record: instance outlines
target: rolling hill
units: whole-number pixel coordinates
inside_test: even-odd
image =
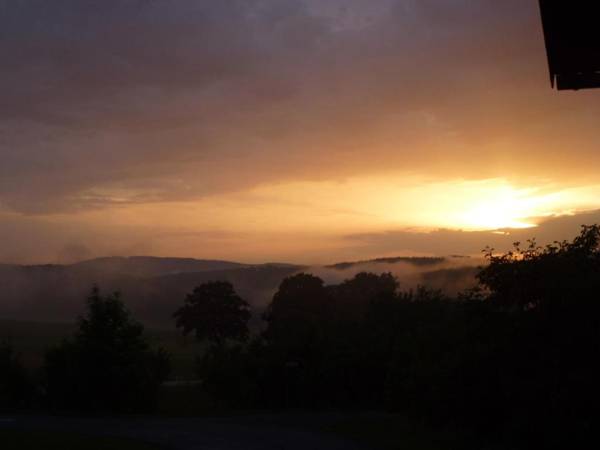
[[[84,300],[95,283],[105,292],[119,291],[128,306],[140,320],[150,327],[162,329],[171,329],[173,325],[172,314],[182,303],[186,294],[203,282],[221,280],[231,282],[240,295],[250,303],[256,312],[254,320],[259,321],[260,313],[268,303],[284,278],[300,271],[307,271],[323,278],[326,284],[336,283],[353,276],[360,271],[381,272],[392,272],[399,278],[402,288],[410,288],[422,284],[454,293],[473,283],[476,269],[472,261],[456,258],[426,258],[396,257],[309,267],[291,264],[263,264],[253,265],[227,261],[203,260],[184,258],[166,258],[140,256],[100,258],[69,265],[0,265],[0,318],[30,321],[57,322],[70,322],[84,310]]]
[[[139,319],[149,325],[160,328],[172,326],[172,314],[183,301],[186,294],[196,286],[207,281],[223,280],[232,282],[240,294],[256,307],[265,302],[265,298],[273,293],[282,279],[299,270],[301,266],[272,264],[258,265],[248,265],[232,262],[169,258],[140,257],[120,258],[103,258],[70,265],[42,265],[30,266],[0,265],[0,318],[24,320],[62,322],[71,320],[83,311],[84,301],[92,286],[96,284],[105,292],[119,291],[129,307]]]

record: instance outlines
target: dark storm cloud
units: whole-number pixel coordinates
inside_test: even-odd
[[[51,124],[78,125],[81,120],[126,113],[142,113],[157,106],[152,104],[152,89],[167,89],[169,96],[178,97],[182,89],[203,88],[235,78],[257,74],[268,62],[270,52],[286,46],[286,36],[278,36],[276,29],[280,22],[292,21],[305,12],[291,1],[287,7],[267,8],[268,14],[261,14],[261,2],[233,1],[183,1],[123,0],[116,1],[62,0],[49,2],[44,0],[16,1],[2,1],[2,59],[9,62],[10,71],[3,71],[2,82],[7,89],[2,111],[4,118],[22,117]],[[305,29],[306,45],[318,37],[319,30],[310,22]],[[148,89],[150,103],[129,95],[131,90]],[[119,94],[126,94],[126,99],[119,98]]]
[[[523,99],[517,95],[506,97],[505,89],[541,82],[531,76],[544,59],[535,1],[418,0],[367,2],[336,0],[321,1],[277,0],[180,1],[154,0],[0,0],[0,57],[4,64],[0,76],[0,204],[11,210],[34,213],[94,208],[110,203],[186,199],[266,182],[294,179],[324,179],[389,168],[417,171],[479,173],[486,164],[504,168],[503,156],[480,150],[484,146],[496,144],[500,132],[520,121],[503,114],[508,107],[520,108]],[[459,148],[451,158],[444,154],[447,145]],[[529,116],[539,118],[537,109]]]
[[[219,145],[215,142],[237,115],[257,102],[275,102],[289,95],[292,90],[285,62],[300,43],[305,53],[326,29],[297,2],[185,1],[9,1],[0,2],[0,56],[4,64],[0,77],[2,100],[0,104],[0,153],[2,157],[0,195],[15,210],[49,210],[86,203],[75,198],[83,190],[109,183],[134,187],[139,178],[156,180],[159,190],[177,192],[163,177],[179,176],[179,168],[227,155],[228,149],[205,150]]]

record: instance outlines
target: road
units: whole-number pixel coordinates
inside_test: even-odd
[[[333,435],[318,431],[323,426],[343,420],[344,416],[335,414],[262,414],[223,418],[75,418],[43,416],[0,417],[0,428],[5,427],[28,430],[45,430],[67,432],[75,432],[80,434],[125,437],[162,445],[173,450],[326,450],[366,450],[356,444]]]

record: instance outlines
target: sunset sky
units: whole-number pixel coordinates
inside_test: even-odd
[[[238,260],[250,262],[279,261],[314,263],[395,255],[477,254],[486,244],[502,249],[514,241],[536,236],[543,241],[573,237],[581,223],[600,222],[600,91],[556,92],[550,85],[537,0],[51,0],[0,0],[0,262],[32,263],[67,262],[103,255],[156,255]]]

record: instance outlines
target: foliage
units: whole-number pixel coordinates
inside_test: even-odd
[[[515,243],[514,251],[499,255],[494,255],[492,250],[488,251],[489,264],[477,275],[481,283],[490,293],[489,299],[499,307],[524,310],[535,309],[544,314],[562,314],[563,312],[576,310],[574,303],[579,307],[585,303],[597,303],[593,298],[600,287],[600,247],[600,227],[596,225],[582,227],[581,233],[571,242],[556,242],[545,247],[538,246],[534,240],[528,241],[528,246],[522,250],[519,242]],[[594,306],[589,304],[585,307]]]
[[[600,402],[600,370],[596,362],[600,357],[600,227],[588,226],[572,242],[559,242],[541,248],[532,240],[524,250],[517,244],[511,253],[497,255],[488,249],[489,264],[479,271],[479,288],[453,298],[423,288],[401,293],[392,275],[360,274],[338,285],[325,286],[322,280],[309,274],[297,274],[283,281],[265,315],[267,330],[247,345],[219,349],[204,360],[203,373],[213,395],[227,400],[228,405],[243,407],[318,407],[388,409],[439,429],[450,428],[464,430],[474,437],[474,447],[482,448],[496,442],[510,448],[576,448],[586,439],[597,439],[595,430],[600,423],[596,405]]]
[[[398,280],[390,273],[376,274],[363,272],[356,274],[353,278],[343,281],[342,284],[329,286],[330,294],[335,304],[335,311],[337,316],[343,315],[343,320],[355,320],[360,321],[364,316],[369,307],[370,302],[379,298],[392,296],[398,291],[399,287]]]
[[[151,349],[143,334],[143,326],[135,321],[117,294],[102,296],[96,286],[87,300],[87,315],[79,318],[79,327],[73,337],[65,340],[58,346],[48,351],[46,355],[45,366],[47,395],[51,406],[57,408],[96,412],[114,411],[123,412],[145,411],[153,408],[160,383],[165,380],[169,372],[169,357],[164,351]]]
[[[185,304],[174,313],[177,328],[182,328],[184,335],[194,332],[198,341],[206,340],[219,346],[229,340],[243,342],[247,340],[249,335],[248,322],[251,316],[249,304],[236,294],[231,283],[219,281],[205,283],[195,288],[193,292],[186,296]]]
[[[301,273],[284,279],[263,317],[267,324],[263,337],[274,346],[285,351],[290,364],[297,364],[299,360],[315,353],[322,339],[322,332],[326,330],[326,324],[331,320],[331,303],[326,290],[321,279],[312,275]]]

